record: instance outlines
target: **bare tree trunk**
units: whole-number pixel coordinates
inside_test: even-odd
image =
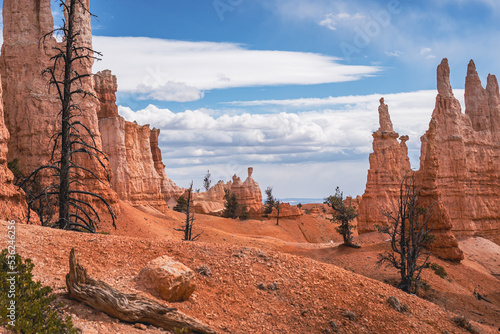
[[[71,0],[69,7],[65,48],[65,65],[64,70],[63,93],[61,116],[62,118],[61,141],[61,160],[59,180],[59,219],[58,224],[60,229],[65,229],[69,222],[69,206],[70,186],[69,182],[70,178],[70,158],[71,144],[70,125],[72,85],[72,70],[74,39],[74,20],[76,0]]]
[[[217,333],[201,322],[178,311],[174,308],[170,308],[157,302],[135,294],[125,294],[115,289],[103,282],[95,280],[88,276],[86,269],[79,264],[76,258],[74,248],[71,249],[69,260],[70,267],[69,272],[66,276],[66,283],[70,297],[79,300],[95,309],[126,322],[135,323],[144,323],[153,325],[170,331],[179,330],[187,330],[187,333],[212,334]]]

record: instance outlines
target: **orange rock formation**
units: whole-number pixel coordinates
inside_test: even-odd
[[[447,59],[443,59],[437,70],[437,84],[438,94],[429,129],[422,138],[420,169],[417,173],[418,184],[422,192],[422,200],[429,205],[435,202],[433,218],[435,241],[431,247],[439,257],[459,261],[463,256],[450,229],[457,235],[495,235],[500,229],[500,159],[500,96],[498,83],[495,76],[489,74],[486,89],[482,87],[474,62],[470,61],[467,72],[465,88],[465,113],[462,113],[460,103],[454,96],[449,80],[450,70]],[[384,223],[384,217],[380,214],[381,209],[387,209],[387,205],[394,205],[397,192],[394,181],[400,182],[403,173],[410,169],[406,161],[406,145],[403,150],[395,144],[396,134],[392,132],[392,123],[385,112],[386,108],[381,99],[380,117],[381,127],[374,135],[373,147],[375,152],[370,155],[370,166],[366,190],[360,204],[358,221],[360,233],[374,230],[376,223]],[[387,130],[387,137],[385,141],[380,140],[379,131]]]
[[[435,109],[432,116],[439,124],[436,135],[436,148],[439,166],[437,174],[438,189],[442,194],[442,199],[451,216],[453,227],[455,234],[475,234],[486,235],[498,233],[500,229],[500,101],[499,87],[496,78],[493,74],[488,76],[486,90],[482,86],[473,61],[469,62],[465,86],[465,114],[461,112],[460,104],[453,94],[449,79],[450,70],[447,59],[443,59],[437,70],[438,90]]]
[[[244,182],[235,174],[232,179],[233,180],[224,184],[224,182],[219,182],[206,192],[198,194],[194,194],[194,207],[196,212],[201,213],[220,213],[224,208],[225,198],[224,200],[225,190],[229,190],[230,192],[235,194],[239,204],[246,206],[251,218],[260,218],[262,215],[262,210],[263,206],[262,201],[262,194],[259,185],[252,177],[253,167],[248,167],[248,177]]]
[[[253,169],[252,167],[248,167],[248,176],[246,180],[242,183],[240,178],[235,175],[233,177],[233,182],[231,188],[231,192],[235,194],[239,204],[244,205],[247,207],[249,213],[251,218],[257,218],[261,217],[263,205],[262,200],[262,193],[258,184],[252,177]]]
[[[422,152],[420,163],[420,168],[415,177],[416,183],[419,188],[420,192],[419,204],[425,208],[430,207],[432,213],[429,219],[429,225],[432,229],[430,233],[433,237],[433,242],[427,246],[435,255],[443,259],[455,261],[460,261],[464,259],[463,252],[459,249],[457,240],[451,231],[452,227],[452,221],[449,212],[444,205],[441,199],[441,194],[438,189],[437,180],[437,174],[439,167],[438,158],[436,148],[436,134],[439,126],[436,120],[432,119],[429,125],[429,128],[425,135],[421,137],[422,145]]]
[[[57,121],[61,103],[57,100],[55,89],[49,90],[49,78],[41,75],[44,69],[53,65],[50,59],[55,53],[54,49],[58,44],[51,34],[41,42],[42,37],[53,30],[53,21],[50,4],[50,0],[32,0],[20,1],[6,0],[3,4],[4,28],[3,26],[4,40],[0,61],[0,69],[3,80],[3,97],[5,104],[5,123],[11,135],[7,159],[19,158],[19,168],[26,174],[49,161],[52,144],[50,139],[59,127]],[[84,99],[75,96],[74,103],[80,105],[81,113],[77,118],[92,132],[98,149],[102,148],[96,112],[98,101],[88,96]],[[78,45],[92,48],[92,40],[89,13],[80,9],[76,16],[75,23],[81,31],[77,41]],[[118,201],[116,195],[107,184],[99,182],[87,173],[81,173],[80,178],[84,179],[86,189],[101,195],[111,203]],[[75,162],[92,171],[103,180],[106,180],[107,172],[86,155],[75,156]],[[79,73],[91,73],[93,61],[82,60],[76,67]],[[84,78],[81,83],[84,90],[93,92],[93,83],[91,78]],[[88,0],[83,2],[88,6]]]
[[[168,209],[167,202],[171,197],[178,197],[184,190],[176,186],[166,175],[158,143],[159,129],[150,130],[149,125],[141,126],[134,122],[129,122],[119,115],[116,103],[117,79],[108,69],[95,75],[95,88],[100,101],[99,116],[99,128],[102,135],[104,152],[108,155],[113,173],[112,187],[118,194],[119,198],[139,207],[152,207],[162,212]]]
[[[365,192],[359,205],[358,229],[359,233],[363,233],[377,230],[375,225],[383,225],[388,223],[388,218],[382,214],[383,211],[394,211],[397,207],[400,185],[401,181],[406,173],[411,167],[408,155],[408,150],[406,143],[408,136],[401,136],[393,130],[393,126],[390,117],[387,106],[382,98],[378,109],[380,126],[378,130],[373,133],[373,152],[369,157],[370,165]]]
[[[17,222],[24,222],[28,212],[24,194],[14,186],[13,181],[14,177],[7,167],[7,145],[9,138],[9,133],[4,123],[4,118],[3,103],[1,97],[1,87],[0,89],[0,219],[9,221],[14,220]]]

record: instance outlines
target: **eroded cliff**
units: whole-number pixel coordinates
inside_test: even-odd
[[[31,0],[21,1],[5,0],[3,4],[3,28],[4,40],[0,60],[0,69],[3,80],[2,84],[5,107],[5,123],[11,135],[7,160],[19,159],[19,167],[26,176],[38,167],[49,162],[53,142],[51,138],[60,129],[60,118],[58,114],[61,108],[55,87],[49,88],[49,77],[41,74],[48,67],[52,67],[54,63],[50,59],[55,53],[54,47],[61,46],[50,33],[54,27],[50,4],[50,0]],[[99,102],[90,96],[84,97],[74,95],[74,103],[81,109],[74,121],[78,120],[86,126],[93,135],[97,149],[103,149],[99,132],[96,112]],[[99,182],[90,174],[80,169],[77,176],[85,186],[85,190],[89,190],[102,196],[110,203],[115,203],[118,199],[107,182]],[[75,24],[80,33],[76,42],[78,46],[91,48],[92,42],[89,13],[78,6],[78,10],[75,17]],[[104,160],[104,169],[87,154],[74,154],[74,161],[86,169],[90,170],[102,180],[106,180],[108,175],[105,168],[109,169],[109,164]],[[91,73],[93,61],[82,59],[82,62],[75,62],[75,69],[80,73]],[[79,84],[81,89],[94,93],[92,77],[83,78]],[[40,181],[45,184],[49,182],[50,177],[46,176]],[[92,141],[89,136],[82,133],[82,137],[88,142]],[[88,0],[82,3],[88,6]]]
[[[437,183],[443,201],[450,214],[455,234],[473,234],[488,235],[497,233],[500,229],[500,97],[497,79],[494,75],[489,75],[486,90],[482,86],[473,61],[469,62],[465,86],[465,113],[461,112],[460,104],[453,94],[449,79],[450,70],[447,59],[443,59],[437,70],[437,80],[438,94],[436,98],[436,105],[432,115],[439,125],[436,134],[436,148],[438,160]]]
[[[119,115],[116,103],[117,79],[108,69],[98,73],[94,76],[95,84],[95,89],[100,102],[98,113],[99,117],[99,127],[103,142],[103,149],[109,158],[113,175],[111,183],[113,189],[117,192],[120,199],[127,201],[134,205],[145,209],[151,207],[162,212],[168,209],[167,202],[171,197],[177,197],[185,191],[177,186],[167,177],[158,144],[158,138],[160,131],[156,129],[151,130],[149,125],[139,125],[134,122],[129,122]]]
[[[17,188],[13,183],[14,177],[10,170],[7,167],[7,157],[9,134],[4,123],[4,119],[3,102],[1,98],[1,86],[0,88],[0,220],[6,220],[10,221],[14,220],[17,222],[24,222],[28,212],[26,203],[24,193]]]

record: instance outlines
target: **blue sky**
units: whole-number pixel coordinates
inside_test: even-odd
[[[396,132],[410,135],[410,156],[413,166],[418,167],[419,138],[426,130],[435,101],[435,69],[443,57],[448,57],[451,68],[451,82],[457,98],[462,101],[467,62],[474,59],[483,82],[488,73],[500,74],[500,3],[496,0],[387,0],[383,1],[341,0],[150,0],[146,2],[123,0],[91,0],[91,9],[99,18],[93,21],[94,48],[104,53],[103,60],[95,64],[94,70],[111,69],[118,78],[118,101],[120,113],[127,119],[161,129],[160,142],[167,173],[179,186],[187,186],[192,179],[201,188],[203,174],[209,169],[214,179],[229,180],[234,172],[245,178],[247,166],[254,166],[254,177],[263,189],[273,185],[275,195],[281,198],[296,197],[322,198],[332,194],[338,184],[348,195],[361,195],[364,191],[373,131],[378,128],[378,99],[383,96],[388,104]]]

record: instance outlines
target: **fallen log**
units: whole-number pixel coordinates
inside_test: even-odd
[[[70,267],[69,272],[66,276],[66,284],[70,297],[80,301],[95,309],[126,322],[133,323],[141,323],[150,324],[170,331],[179,330],[187,330],[187,333],[206,334],[212,334],[216,332],[201,322],[180,312],[175,308],[171,308],[157,302],[136,294],[125,294],[113,288],[107,284],[101,281],[95,280],[88,275],[85,268],[79,264],[76,258],[74,248],[72,248],[70,253],[69,262]]]

